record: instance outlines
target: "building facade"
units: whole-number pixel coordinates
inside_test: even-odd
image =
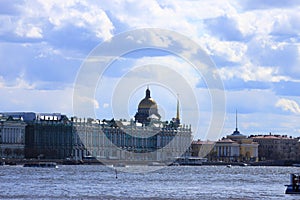
[[[206,158],[210,161],[212,160],[211,156],[212,156],[213,149],[216,143],[215,141],[206,141],[196,140],[198,141],[193,141],[191,145],[191,156],[194,157]]]
[[[40,113],[42,114],[37,114],[36,119],[32,121],[27,121],[25,137],[25,158],[34,158],[57,159],[63,159],[72,156],[73,138],[72,129],[72,125],[66,116],[58,113]]]
[[[77,159],[88,156],[94,157],[103,162],[113,160],[134,161],[172,161],[177,157],[189,155],[189,149],[192,137],[191,126],[180,124],[179,113],[176,116],[171,122],[161,122],[156,103],[150,96],[150,91],[147,87],[145,98],[141,100],[138,106],[138,111],[135,116],[135,119],[128,120],[117,120],[113,119],[109,120],[101,120],[71,118],[73,126],[74,142],[73,156]]]
[[[236,115],[236,127],[232,134],[228,135],[225,137],[215,142],[195,141],[192,144],[192,151],[194,156],[206,157],[209,161],[240,162],[253,162],[258,161],[258,148],[259,144],[251,138],[248,137],[240,133],[237,126],[237,113]],[[207,152],[209,148],[211,152]]]
[[[100,161],[120,160],[129,161],[171,161],[178,157],[189,155],[189,148],[191,143],[192,135],[191,127],[180,123],[179,114],[179,107],[176,117],[169,122],[161,122],[156,103],[151,97],[149,88],[147,88],[146,95],[139,104],[135,118],[129,121],[125,120],[100,120],[96,119],[71,117],[70,119],[66,116],[59,113],[35,113],[17,112],[3,113],[6,117],[23,119],[25,121],[19,122],[18,127],[22,127],[22,147],[26,158],[63,159],[69,158],[76,160],[81,160],[92,157]],[[6,143],[10,142],[10,136],[1,132],[2,141]],[[9,123],[5,122],[2,129],[7,132]]]
[[[2,116],[0,116],[0,158],[24,158],[25,142],[25,127],[26,125],[22,118],[17,118]]]
[[[258,152],[259,156],[259,160],[263,161],[266,160],[283,160],[300,161],[300,147],[299,138],[288,137],[287,135],[274,135],[270,133],[269,135],[253,135],[249,137],[259,144]]]
[[[240,145],[236,142],[232,140],[227,138],[228,139],[224,139],[217,141],[215,146],[213,149],[213,155],[212,157],[214,161],[234,162],[235,162],[239,161],[240,151]]]

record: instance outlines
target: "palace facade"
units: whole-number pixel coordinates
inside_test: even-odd
[[[0,159],[3,158],[24,158],[25,140],[25,128],[26,124],[23,120],[22,118],[7,117],[0,115]]]
[[[161,117],[158,111],[157,104],[151,96],[149,88],[147,88],[145,97],[140,102],[136,113],[134,119],[128,120],[117,120],[113,119],[109,120],[103,119],[103,120],[87,118],[68,117],[59,113],[46,113],[18,112],[2,113],[2,116],[8,118],[19,118],[20,131],[23,133],[22,141],[23,155],[27,158],[64,159],[82,160],[91,157],[102,162],[108,162],[112,160],[134,161],[148,161],[171,162],[178,157],[190,155],[190,146],[192,139],[192,133],[191,126],[185,125],[180,123],[179,114],[179,104],[177,101],[177,113],[175,118],[170,121],[161,121]],[[3,149],[6,143],[2,142],[0,147]],[[5,135],[1,131],[2,140]],[[5,147],[5,148],[13,150],[13,147]]]
[[[141,101],[138,106],[138,110],[135,115],[135,119],[128,120],[116,120],[114,119],[108,120],[80,119],[75,117],[71,119],[73,125],[74,139],[74,144],[73,157],[80,160],[82,157],[91,156],[103,162],[112,160],[135,161],[162,161],[170,162],[178,157],[191,155],[189,149],[192,138],[192,134],[191,127],[180,123],[179,114],[179,107],[178,109],[176,117],[169,122],[162,122],[155,100],[151,98],[150,90],[147,88],[145,97]]]

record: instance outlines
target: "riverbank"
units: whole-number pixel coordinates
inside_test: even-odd
[[[267,160],[267,161],[249,162],[206,162],[202,164],[205,165],[224,165],[241,166],[284,166],[290,167],[288,166],[295,166],[295,164],[299,164],[300,162],[298,162],[290,160]]]
[[[73,160],[71,159],[4,159],[0,160],[0,164],[5,165],[22,165],[30,163],[47,162],[55,163],[59,165],[108,165],[115,166],[138,165],[159,166],[167,166],[171,164],[171,162],[167,163],[163,162],[148,161],[140,160],[142,161],[122,160],[98,160],[94,158],[94,159]]]
[[[45,162],[51,162],[56,163],[62,165],[73,165],[84,164],[84,162],[80,161],[72,160],[54,159],[2,159],[0,162],[3,165],[22,165],[30,163]],[[92,164],[103,164],[96,160],[95,162],[89,162]]]
[[[154,165],[165,166],[172,165],[172,163],[158,162],[144,161],[140,161],[112,160],[106,160],[104,164],[101,160],[93,159],[80,160],[62,159],[3,159],[1,160],[0,161],[0,166],[3,165],[23,165],[28,163],[39,162],[54,162],[60,165],[120,165],[118,164],[127,165],[143,165],[156,166]],[[270,161],[248,162],[204,162],[200,165],[197,166],[205,165],[203,166],[212,165],[221,165],[228,166],[226,165],[237,166],[285,166],[289,167],[290,166],[294,166],[300,163],[300,162],[298,162],[287,160],[268,160]]]

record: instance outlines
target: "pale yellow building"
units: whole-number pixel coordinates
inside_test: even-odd
[[[211,141],[206,141],[196,140],[198,141],[193,141],[191,145],[191,155],[194,157],[199,157],[203,158],[208,156],[212,151],[216,143],[217,142]]]
[[[237,125],[237,113],[236,116],[236,128],[234,132],[232,134],[227,136],[227,138],[232,140],[239,144],[239,161],[258,161],[258,148],[259,144],[256,142],[254,142],[252,138],[246,138],[248,137],[244,135],[239,132]]]
[[[242,139],[239,144],[240,144],[240,157],[245,161],[258,161],[258,148],[259,144],[258,143],[253,141],[253,139],[249,138],[245,139]]]
[[[226,137],[214,142],[212,141],[193,141],[191,146],[192,152],[192,156],[202,157],[206,157],[210,161],[236,162],[254,162],[258,161],[258,148],[259,144],[252,139],[254,138],[248,138],[244,135],[240,133],[237,127],[237,114],[236,116],[236,128],[232,134],[226,136]]]

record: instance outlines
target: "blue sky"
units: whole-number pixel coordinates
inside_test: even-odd
[[[300,35],[300,3],[296,0],[283,1],[273,0],[260,1],[256,0],[237,1],[223,0],[184,1],[180,0],[144,1],[80,1],[76,0],[56,1],[40,0],[22,1],[0,0],[0,93],[1,97],[0,110],[7,111],[61,112],[73,116],[72,101],[74,83],[82,62],[97,45],[119,33],[140,28],[163,28],[181,33],[198,43],[214,62],[223,81],[226,95],[226,116],[222,136],[231,133],[235,127],[235,110],[239,111],[239,130],[246,135],[274,133],[300,136]],[[141,51],[126,56],[114,63],[99,87],[104,90],[96,92],[99,97],[94,100],[96,113],[99,118],[111,118],[111,95],[103,95],[121,75],[119,70],[131,66],[136,66],[154,62],[181,67],[189,67],[179,60],[162,52]],[[195,133],[195,138],[202,138],[210,121],[210,108],[207,88],[201,86],[201,79],[187,69],[185,76],[195,86],[201,107],[199,132]],[[164,92],[154,85],[151,95],[163,109],[166,121],[176,114],[176,97],[169,95],[163,96]],[[127,112],[130,117],[134,114],[138,100],[144,97],[144,87],[140,87],[132,93]],[[186,124],[191,119],[182,119]]]

